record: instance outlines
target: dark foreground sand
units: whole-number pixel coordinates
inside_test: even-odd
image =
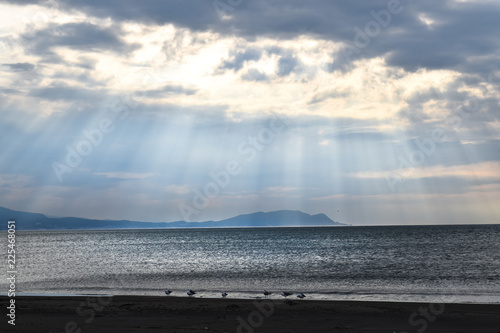
[[[290,298],[286,300],[213,299],[180,297],[117,296],[104,298],[86,297],[16,297],[16,327],[7,324],[7,314],[8,297],[0,297],[3,310],[0,332],[185,332],[382,332],[387,333],[400,332],[479,332],[500,333],[500,305],[444,304],[377,302],[299,300]]]

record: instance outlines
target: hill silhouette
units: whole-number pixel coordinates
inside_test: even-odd
[[[7,220],[16,220],[16,230],[46,230],[89,229],[139,229],[162,228],[193,228],[242,227],[271,227],[294,226],[335,226],[346,225],[334,221],[324,214],[311,215],[300,211],[283,210],[268,212],[259,212],[241,215],[218,221],[190,222],[183,221],[169,222],[147,222],[123,220],[101,220],[70,217],[48,217],[42,214],[14,211],[0,206],[0,220],[5,221],[1,225],[0,230],[7,230]]]

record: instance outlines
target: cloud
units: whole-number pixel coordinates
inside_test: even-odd
[[[42,88],[35,88],[30,90],[29,96],[45,99],[57,101],[61,100],[74,102],[79,101],[85,102],[94,101],[103,97],[103,92],[89,89],[85,88],[81,88],[69,86],[62,84],[56,84],[51,86]]]
[[[260,59],[262,55],[262,50],[257,48],[250,48],[245,50],[235,51],[230,60],[226,60],[220,65],[220,69],[232,69],[238,71],[242,68],[245,63],[253,60],[256,61]]]
[[[290,55],[290,56],[281,57],[278,62],[278,70],[277,74],[282,77],[285,76],[289,75],[298,65],[299,67],[300,61],[295,57]]]
[[[387,8],[387,1],[382,0],[366,2],[360,1],[338,2],[311,1],[306,4],[301,1],[255,1],[244,3],[231,12],[229,20],[220,20],[212,4],[206,1],[150,1],[146,3],[125,0],[117,6],[115,1],[80,1],[61,3],[60,8],[77,9],[93,16],[105,18],[109,17],[118,21],[137,21],[145,24],[174,25],[196,31],[212,31],[219,34],[251,38],[259,36],[269,36],[280,39],[298,35],[309,35],[345,43],[352,43],[356,36],[355,26],[363,31],[367,23],[375,20],[371,12],[379,13]],[[435,69],[455,69],[480,71],[484,73],[487,69],[498,68],[499,62],[495,57],[483,58],[479,67],[475,57],[498,51],[496,40],[499,23],[497,19],[500,7],[496,2],[457,2],[453,0],[437,2],[426,0],[411,3],[401,2],[398,14],[392,15],[388,24],[359,54],[357,58],[385,57],[388,65],[400,67],[412,72],[420,68]],[[116,48],[119,44],[113,35],[90,26],[70,24],[62,27],[63,36],[46,40],[69,46],[103,48],[105,43]],[[235,59],[233,66],[237,69],[245,57],[259,56],[241,53],[242,59]]]
[[[141,93],[144,95],[150,97],[156,98],[171,94],[180,94],[191,95],[195,94],[198,90],[199,89],[191,88],[186,88],[182,86],[178,85],[174,85],[167,84],[162,87],[163,88],[147,90]]]
[[[109,51],[117,53],[128,53],[139,47],[138,44],[131,44],[121,41],[119,28],[113,27],[105,27],[85,22],[81,23],[51,24],[46,28],[34,31],[28,35],[30,41],[27,46],[32,53],[40,55],[52,56],[58,47],[66,47],[75,50],[95,51],[96,52]]]
[[[149,173],[149,174],[136,173],[124,172],[103,172],[99,173],[94,173],[97,175],[105,176],[109,178],[126,179],[143,179],[149,177],[150,177],[154,174]]]
[[[404,179],[434,178],[435,179],[442,177],[456,177],[474,180],[475,179],[492,179],[500,182],[500,176],[498,172],[500,168],[500,161],[496,161],[492,162],[482,162],[463,165],[464,164],[458,165],[446,166],[442,165],[426,166],[414,169],[412,172],[407,172]],[[361,172],[352,174],[353,177],[360,178],[385,178],[387,172]],[[392,170],[392,172],[397,172],[401,170]]]
[[[2,64],[2,65],[7,67],[11,70],[15,72],[21,72],[28,71],[32,71],[35,67],[34,65],[30,63],[25,62],[23,63],[18,63],[6,64]]]
[[[256,82],[263,81],[268,81],[269,79],[269,77],[265,74],[254,68],[252,68],[242,75],[242,79],[244,80],[251,81],[258,81]]]

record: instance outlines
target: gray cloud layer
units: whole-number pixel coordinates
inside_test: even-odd
[[[357,27],[364,31],[367,23],[375,20],[371,13],[387,10],[389,0],[363,1],[300,1],[296,0],[262,1],[245,1],[230,12],[231,20],[220,20],[211,1],[166,1],[160,0],[143,2],[103,0],[97,1],[78,0],[60,3],[60,8],[77,9],[98,17],[110,17],[119,21],[137,21],[147,23],[164,24],[171,23],[197,31],[213,31],[221,34],[253,38],[260,36],[270,36],[274,38],[285,38],[302,34],[309,34],[323,39],[353,44]],[[471,2],[459,3],[451,0],[441,1],[424,0],[414,1],[402,0],[397,14],[391,15],[390,22],[353,59],[384,56],[389,65],[400,67],[411,71],[421,68],[435,69],[452,68],[467,72],[487,73],[500,66],[498,57],[481,57],[485,54],[493,54],[499,50],[500,44],[498,39],[500,6],[497,2]],[[106,31],[101,31],[89,25],[72,25],[61,27],[65,35],[58,37],[36,36],[43,38],[35,46],[42,51],[54,44],[72,45],[78,47],[114,48],[119,50],[127,47]],[[333,64],[343,64],[342,54],[337,54]],[[420,19],[423,15],[434,22],[429,26]],[[256,56],[247,52],[239,54],[243,57]],[[235,66],[240,61],[237,55]]]

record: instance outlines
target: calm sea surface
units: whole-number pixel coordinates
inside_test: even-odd
[[[278,297],[280,291],[304,292],[311,299],[338,299],[500,303],[500,225],[480,226],[416,226],[284,228],[202,229],[95,231],[43,231],[17,232],[17,292],[29,294],[116,294],[163,295],[164,287],[174,290],[173,295],[184,295],[187,288],[195,289],[202,297],[218,297],[221,290],[228,292],[230,297],[259,297],[264,289],[276,292],[271,297]],[[7,236],[3,231],[0,242],[3,252],[7,253]],[[0,281],[0,293],[5,294],[8,289],[6,278]],[[4,268],[6,273],[7,257],[5,253]]]

